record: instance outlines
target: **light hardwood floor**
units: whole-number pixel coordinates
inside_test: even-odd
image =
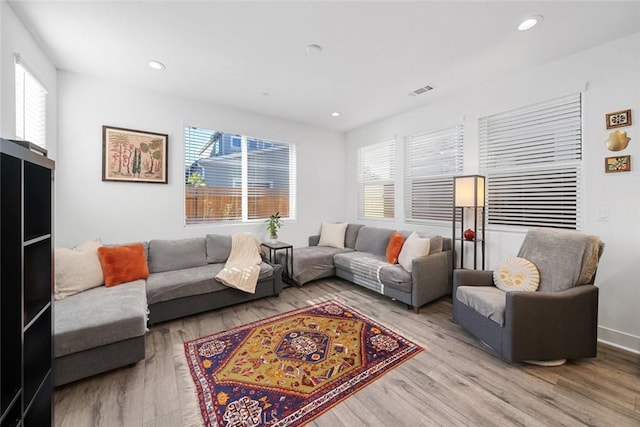
[[[337,299],[425,347],[425,351],[390,371],[312,422],[310,426],[470,426],[555,425],[640,426],[640,357],[600,344],[597,358],[569,362],[562,367],[546,368],[528,365],[509,365],[491,354],[484,346],[451,320],[451,299],[445,298],[423,307],[416,315],[404,305],[339,279],[327,279],[308,284],[301,288],[286,288],[281,295],[152,326],[147,337],[146,359],[129,368],[123,368],[55,389],[55,426],[183,426],[173,351],[173,346],[182,342],[321,301]]]

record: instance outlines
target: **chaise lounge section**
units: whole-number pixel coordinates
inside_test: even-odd
[[[54,382],[57,386],[120,367],[135,363],[145,358],[145,336],[147,329],[147,305],[144,279],[131,282],[112,287],[99,286],[54,302]]]
[[[223,285],[215,279],[215,275],[222,269],[231,251],[231,236],[209,235],[205,237],[174,240],[154,240],[143,244],[150,275],[145,279],[139,279],[109,287],[102,285],[56,300],[54,304],[54,384],[58,386],[116,368],[132,364],[145,358],[145,337],[148,324],[158,323],[268,296],[278,296],[282,289],[282,266],[262,262],[255,294],[251,294]]]

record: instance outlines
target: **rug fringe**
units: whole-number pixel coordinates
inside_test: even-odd
[[[182,419],[182,425],[186,427],[199,427],[205,425],[202,416],[196,387],[190,372],[185,353],[184,344],[174,345],[174,355],[176,376],[176,380],[178,388],[178,396],[180,403]]]

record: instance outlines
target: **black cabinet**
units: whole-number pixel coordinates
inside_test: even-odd
[[[52,333],[53,255],[52,198],[54,162],[15,143],[0,138],[0,384],[0,427],[17,426],[42,426],[51,425],[53,420],[52,397]]]

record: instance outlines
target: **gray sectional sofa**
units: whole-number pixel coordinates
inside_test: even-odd
[[[454,256],[451,239],[432,235],[429,255],[413,259],[411,273],[398,264],[387,264],[385,255],[388,242],[394,230],[390,229],[370,227],[357,224],[348,224],[345,233],[344,248],[318,246],[320,236],[309,236],[309,247],[297,248],[293,249],[293,279],[296,284],[302,285],[310,281],[326,277],[337,276],[407,304],[417,312],[422,305],[451,293],[452,287],[452,269]],[[411,231],[399,231],[406,238]]]
[[[147,321],[152,324],[227,306],[268,296],[279,295],[282,289],[282,267],[263,262],[255,294],[249,294],[223,285],[214,278],[223,267],[231,251],[231,236],[207,235],[206,237],[175,240],[152,240],[145,245],[150,276],[146,280],[142,279],[112,287],[99,286],[54,302],[54,381],[57,386],[136,362],[145,358],[145,336],[147,329]]]

